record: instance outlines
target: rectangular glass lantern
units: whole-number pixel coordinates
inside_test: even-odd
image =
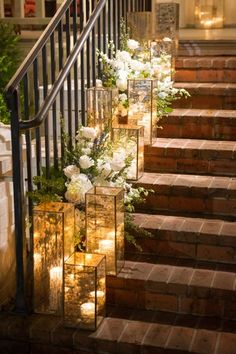
[[[115,116],[115,111],[118,101],[118,88],[93,87],[88,89],[87,90],[87,125],[90,127],[96,128],[98,132],[102,133],[106,128],[110,132],[111,130],[112,122]]]
[[[130,38],[134,39],[140,42],[152,40],[153,39],[152,34],[152,23],[151,25],[152,19],[152,13],[149,11],[144,11],[140,12],[129,12],[127,15],[127,26],[130,30]]]
[[[157,122],[157,105],[156,92],[158,85],[158,79],[128,79],[128,88],[129,110],[129,123],[132,124],[144,126],[144,140],[145,144],[152,144],[152,139],[156,136]]]
[[[156,0],[152,0],[152,17],[153,15],[152,22],[152,34],[153,40],[163,41],[163,39],[168,38],[171,40],[172,47],[171,49],[173,57],[177,56],[178,44],[179,22],[179,4],[172,2],[165,2],[161,3]]]
[[[221,28],[223,27],[224,15],[224,5],[223,0],[195,0],[195,23],[197,28]]]
[[[124,260],[124,192],[122,188],[104,187],[94,187],[86,193],[86,251],[92,253],[97,253],[106,255],[106,266],[107,274],[115,275],[120,271],[123,266]]]
[[[102,321],[105,316],[106,288],[106,264],[104,255],[75,252],[72,256],[68,258],[64,265],[64,325],[68,327],[78,328],[90,330],[95,330]]]
[[[34,261],[34,308],[35,312],[62,315],[63,265],[64,260],[70,256],[74,251],[74,205],[69,203],[49,202],[36,206],[33,211],[34,239],[33,257]]]
[[[132,157],[131,165],[128,169],[127,174],[127,179],[132,180],[138,180],[142,176],[144,168],[144,127],[135,125],[124,124],[122,125],[114,126],[112,130],[112,137],[114,145],[114,149],[113,156],[117,154],[117,157],[122,156],[128,157],[128,156]]]

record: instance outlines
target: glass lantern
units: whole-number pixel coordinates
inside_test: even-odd
[[[138,180],[142,176],[144,168],[144,126],[128,125],[122,125],[114,126],[112,130],[112,137],[114,145],[114,149],[113,156],[117,154],[117,157],[124,155],[126,157],[124,158],[131,157],[132,159],[131,165],[127,172],[127,179],[132,180]]]
[[[221,28],[223,27],[224,15],[224,5],[223,0],[195,0],[195,23],[197,28]]]
[[[156,136],[157,122],[157,103],[155,91],[157,90],[158,84],[158,79],[128,79],[128,88],[129,110],[129,123],[132,124],[144,126],[144,140],[145,144],[152,144],[152,139]]]
[[[169,39],[169,45],[168,54],[171,50],[172,56],[172,62],[177,54],[178,46],[179,20],[179,4],[175,3],[159,3],[156,1],[152,1],[152,32],[153,36],[152,40],[162,43],[161,48],[163,47],[163,40]],[[166,48],[167,43],[164,43]]]
[[[148,41],[152,39],[152,28],[151,24],[152,20],[152,13],[149,11],[143,11],[141,12],[129,12],[127,15],[127,26],[130,30],[130,37],[142,43],[144,41]]]
[[[124,260],[124,192],[122,188],[104,187],[92,187],[86,194],[86,251],[92,253],[97,253],[106,255],[106,266],[107,274],[117,275],[123,266]]]
[[[111,129],[112,123],[115,115],[115,111],[118,101],[118,88],[93,87],[88,89],[87,90],[87,126],[91,127],[96,128],[99,133],[102,133],[106,128],[110,133]]]
[[[67,258],[74,252],[74,205],[69,203],[49,202],[36,206],[33,211],[34,239],[33,255],[34,263],[34,311],[40,313],[47,313],[61,315],[62,311],[63,269],[63,261]]]
[[[64,265],[64,325],[68,327],[91,330],[95,330],[102,321],[105,316],[106,286],[106,264],[104,255],[75,252],[72,256],[68,258]]]

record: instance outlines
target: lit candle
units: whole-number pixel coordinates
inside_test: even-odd
[[[99,253],[103,253],[106,254],[112,252],[114,249],[114,241],[112,240],[102,240],[100,241],[99,242]]]
[[[50,285],[49,304],[50,310],[55,311],[56,311],[60,308],[62,284],[62,268],[60,267],[54,267],[50,269]]]
[[[82,304],[80,308],[81,312],[81,318],[83,322],[90,322],[94,321],[95,317],[95,303],[91,302],[86,303]]]
[[[90,295],[94,302],[95,300],[95,296],[97,297],[97,301],[98,307],[100,310],[104,305],[105,299],[105,295],[104,291],[98,290],[95,292],[96,291],[92,291],[91,290]]]

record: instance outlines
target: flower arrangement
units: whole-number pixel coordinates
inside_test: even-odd
[[[131,183],[127,183],[127,177],[132,166],[133,158],[133,154],[127,155],[124,148],[122,153],[121,149],[113,143],[109,137],[109,133],[105,131],[101,134],[98,134],[95,128],[81,126],[78,131],[72,147],[69,147],[69,137],[64,133],[64,140],[65,154],[63,162],[59,170],[52,169],[50,178],[46,177],[45,173],[40,176],[34,177],[34,185],[40,185],[40,189],[36,189],[28,195],[37,203],[48,201],[66,201],[76,204],[79,221],[76,233],[77,244],[81,244],[81,239],[84,234],[83,224],[84,220],[85,193],[94,186],[101,186],[122,187],[125,193],[124,200],[126,214],[134,212],[135,208],[135,204],[143,202],[151,190],[147,190],[141,187],[134,188]],[[132,215],[127,216],[127,222],[129,225],[129,230],[136,228],[132,221]],[[134,238],[128,231],[126,234],[127,239],[138,247]]]
[[[101,77],[100,77],[103,87],[117,87],[123,96],[127,89],[127,83],[128,79],[158,79],[157,89],[155,91],[155,95],[157,111],[157,121],[171,113],[173,109],[171,108],[172,102],[183,97],[186,98],[191,95],[184,89],[178,89],[174,87],[174,83],[172,79],[173,74],[171,54],[167,50],[170,45],[171,38],[163,38],[163,40],[155,42],[155,46],[151,41],[150,46],[145,42],[141,44],[137,41],[129,38],[129,29],[127,33],[124,25],[122,21],[121,26],[121,39],[120,37],[121,46],[121,50],[116,50],[113,42],[109,43],[112,55],[111,59],[104,53],[100,51],[97,51],[98,59],[102,65]],[[125,99],[121,98],[118,105],[118,111],[125,115],[127,111],[129,104],[127,96]]]

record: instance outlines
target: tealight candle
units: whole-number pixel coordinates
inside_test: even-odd
[[[95,315],[95,303],[93,302],[86,302],[88,303],[83,303],[80,308],[81,312],[81,317],[84,322],[90,322],[94,321]]]
[[[112,240],[103,240],[99,241],[99,253],[106,253],[104,254],[112,252],[114,249],[114,241]]]
[[[50,310],[55,311],[60,307],[62,281],[62,268],[60,267],[54,267],[50,269],[50,287],[49,302]]]

